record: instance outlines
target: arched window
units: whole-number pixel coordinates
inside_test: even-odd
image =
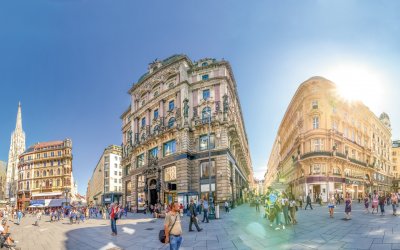
[[[39,171],[36,171],[36,177],[39,177]]]
[[[60,180],[58,178],[56,182],[57,186],[60,186]]]
[[[51,168],[50,172],[50,176],[53,176],[53,170]]]
[[[203,123],[208,122],[209,122],[209,120],[211,116],[211,108],[209,107],[205,107],[202,111],[202,119]]]
[[[49,181],[50,180],[46,180],[45,185],[46,189],[47,188],[50,186]]]
[[[39,181],[37,179],[35,186],[36,184],[35,188],[39,188]]]
[[[30,177],[30,172],[28,172],[27,175],[27,179],[31,178]]]
[[[46,177],[46,171],[43,171],[43,177]]]
[[[58,168],[57,171],[57,175],[60,175],[60,168]]]
[[[175,118],[173,117],[171,117],[168,122],[168,128],[172,128],[173,127],[175,122]]]
[[[30,184],[28,180],[26,183],[27,190],[31,189],[30,188]]]

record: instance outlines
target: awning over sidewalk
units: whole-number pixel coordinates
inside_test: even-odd
[[[49,193],[44,193],[32,194],[32,197],[36,197],[47,196],[57,196],[62,195],[62,192],[47,192]]]
[[[53,199],[51,200],[50,201],[48,207],[61,207],[63,202],[65,202],[65,199]]]

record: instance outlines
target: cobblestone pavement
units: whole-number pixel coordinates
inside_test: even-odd
[[[184,215],[182,223],[184,230],[184,241],[181,249],[276,249],[400,249],[400,218],[392,215],[391,207],[387,206],[387,212],[385,216],[365,214],[361,204],[354,204],[353,209],[352,220],[344,221],[344,208],[342,204],[335,209],[335,218],[330,219],[326,206],[314,206],[314,210],[298,210],[298,225],[288,227],[284,230],[275,230],[269,226],[269,222],[263,218],[263,213],[257,213],[254,208],[244,204],[234,209],[228,214],[222,213],[220,220],[212,220],[208,223],[201,223],[202,232],[188,232],[188,217]],[[66,220],[58,222],[48,222],[48,217],[44,217],[39,227],[33,226],[34,218],[29,216],[25,217],[20,226],[10,223],[12,236],[19,241],[17,245],[23,250],[30,249],[38,250],[45,249],[114,249],[130,249],[134,250],[145,249],[170,249],[167,245],[161,244],[158,240],[158,232],[162,228],[163,220],[150,218],[149,215],[137,214],[131,214],[126,218],[118,221],[118,236],[114,237],[110,235],[109,221],[98,219],[91,219],[82,224],[69,225]]]

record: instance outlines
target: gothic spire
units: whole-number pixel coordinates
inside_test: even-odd
[[[18,129],[18,131],[22,130],[22,121],[21,108],[21,104],[19,101],[18,107],[17,118],[16,122],[16,126],[15,130],[17,131]]]

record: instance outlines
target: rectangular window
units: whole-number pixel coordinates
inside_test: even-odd
[[[313,150],[316,151],[323,151],[324,149],[323,140],[321,139],[313,139]]]
[[[313,118],[313,129],[318,129],[319,127],[319,118],[320,117],[316,116],[314,117]]]
[[[204,100],[208,100],[210,97],[210,90],[208,89],[204,90],[203,91],[203,98]]]
[[[118,183],[118,179],[115,178],[114,181],[114,183]]]
[[[176,152],[176,142],[177,141],[174,140],[164,143],[163,148],[163,155],[166,156],[170,155]]]
[[[114,188],[115,193],[116,192],[118,191],[116,185]]]
[[[157,158],[158,156],[158,147],[156,147],[150,150],[149,151],[149,157],[152,158]]]
[[[146,124],[146,119],[144,116],[141,121],[141,125],[143,128]]]
[[[204,81],[209,79],[209,75],[207,74],[203,75],[202,76],[202,80]]]
[[[116,162],[114,165],[114,168],[118,168],[118,164]]]
[[[154,119],[158,119],[158,109],[157,109],[155,111],[154,109],[153,117],[154,115]]]
[[[58,151],[58,156],[61,156],[61,151]]]
[[[44,153],[44,158],[47,158],[47,153]]]
[[[213,161],[211,161],[211,169],[209,166],[209,162],[207,161],[208,162],[203,162],[200,164],[200,168],[201,172],[200,175],[201,179],[204,179],[209,178],[211,172],[211,177],[215,176],[215,162]]]
[[[38,159],[40,159],[40,154],[37,154],[36,157]]]
[[[123,184],[122,183],[122,179],[119,179],[119,183]]]
[[[174,108],[174,100],[173,100],[169,102],[169,111],[172,111]]]
[[[54,157],[54,152],[51,152],[51,157]]]
[[[215,147],[215,138],[214,134],[210,134],[210,139],[209,141],[208,135],[204,135],[200,136],[199,140],[200,150],[214,149]]]
[[[122,176],[122,172],[119,172],[119,176]]]
[[[136,163],[137,168],[139,168],[143,166],[144,166],[144,153],[140,154],[142,155],[137,156]]]
[[[114,171],[114,175],[117,175],[117,171]]]

